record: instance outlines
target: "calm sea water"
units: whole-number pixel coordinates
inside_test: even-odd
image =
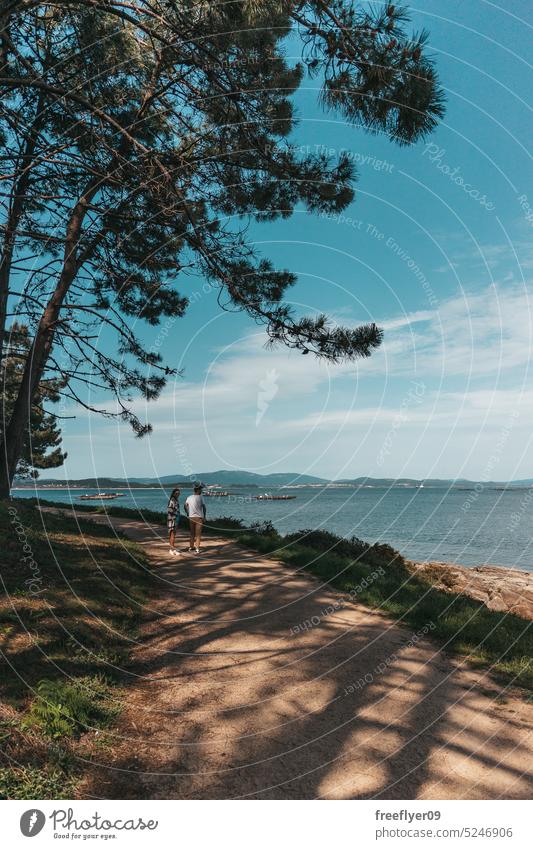
[[[247,524],[268,519],[283,533],[304,529],[324,528],[346,537],[355,535],[367,541],[389,543],[407,557],[416,560],[436,560],[473,566],[488,563],[533,571],[533,490],[464,490],[377,488],[355,490],[302,488],[290,491],[297,496],[295,500],[284,502],[258,502],[251,499],[259,490],[233,487],[231,497],[205,499],[210,517],[231,516],[241,519]],[[152,488],[125,491],[125,495],[109,504],[165,511],[168,490]],[[30,497],[34,495],[49,500],[79,503],[78,494],[92,493],[97,490],[62,490],[40,489],[36,491],[14,491],[14,497]],[[189,493],[183,490],[181,501]]]

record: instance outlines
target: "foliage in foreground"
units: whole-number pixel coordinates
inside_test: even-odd
[[[74,679],[72,683],[68,681],[44,679],[37,685],[37,694],[30,706],[23,724],[23,728],[37,728],[52,739],[79,735],[88,729],[105,727],[118,711],[111,701],[111,689],[102,676],[89,677]]]
[[[106,729],[120,709],[131,641],[136,636],[141,610],[151,580],[144,555],[134,544],[104,526],[63,515],[42,514],[24,500],[0,502],[0,544],[2,548],[2,589],[0,595],[0,667],[0,798],[73,798],[81,775],[78,754],[90,760]]]

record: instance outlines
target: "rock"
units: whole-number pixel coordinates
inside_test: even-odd
[[[433,586],[448,592],[461,593],[485,604],[488,609],[500,612],[509,612],[529,620],[533,620],[533,573],[489,565],[470,568],[458,565],[439,562],[421,563],[407,560],[408,568],[430,581]]]

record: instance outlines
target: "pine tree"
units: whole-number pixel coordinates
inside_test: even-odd
[[[132,391],[156,399],[172,369],[155,352],[143,349],[134,329],[137,319],[156,325],[165,316],[178,317],[185,313],[189,273],[201,274],[218,289],[221,308],[243,310],[264,326],[272,344],[281,344],[334,361],[369,356],[382,340],[382,331],[373,323],[351,328],[334,326],[326,316],[295,316],[283,299],[296,277],[261,256],[247,238],[247,222],[289,217],[299,203],[310,212],[339,213],[353,200],[354,167],[347,154],[300,153],[290,141],[295,122],[293,97],[307,72],[322,80],[322,104],[368,132],[383,132],[400,144],[413,143],[431,131],[443,111],[442,93],[425,50],[426,34],[411,37],[405,30],[406,11],[391,4],[375,10],[344,0],[306,2],[239,0],[230,3],[148,0],[133,4],[68,0],[59,4],[5,0],[0,11],[0,156],[4,189],[0,266],[0,340],[10,314],[30,328],[31,345],[9,420],[1,421],[0,497],[6,495],[21,453],[21,436],[40,385],[53,376],[63,382],[65,395],[86,407],[128,421],[139,436],[151,430],[129,407]],[[302,58],[291,65],[283,49],[287,34],[301,38]],[[100,342],[102,328],[115,336],[114,346]],[[111,405],[98,404],[99,393],[113,397]]]

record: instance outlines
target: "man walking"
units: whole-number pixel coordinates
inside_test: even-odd
[[[190,538],[189,551],[195,551],[196,555],[200,553],[200,548],[203,525],[206,515],[206,507],[201,494],[202,488],[200,484],[194,485],[194,494],[187,497],[184,507],[189,520],[190,534]]]

